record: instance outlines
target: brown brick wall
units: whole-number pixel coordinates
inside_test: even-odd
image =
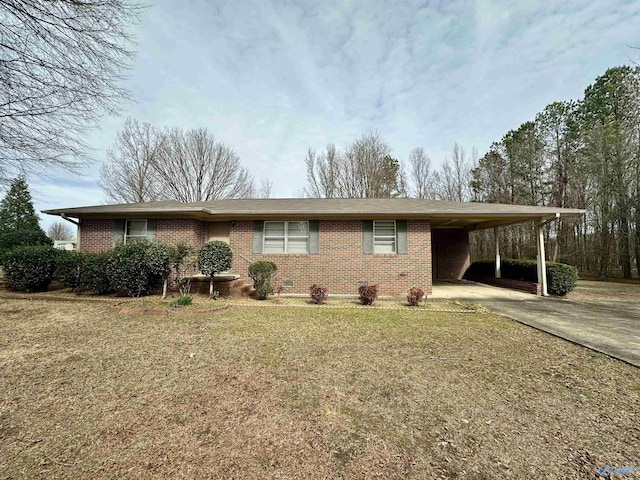
[[[182,242],[195,247],[199,247],[205,242],[206,234],[206,222],[194,219],[158,219],[157,224],[156,241],[172,245]]]
[[[403,295],[413,286],[423,288],[427,294],[431,294],[431,256],[430,221],[407,221],[407,235],[408,255],[363,255],[363,242],[362,221],[319,221],[319,254],[311,255],[267,254],[252,254],[253,222],[240,221],[231,226],[230,243],[234,253],[232,273],[246,276],[249,263],[258,260],[271,260],[278,266],[277,282],[293,281],[294,287],[285,289],[285,293],[308,293],[309,286],[313,283],[318,283],[328,288],[330,293],[343,294],[357,294],[358,282],[365,281],[370,284],[379,283],[381,295]]]
[[[85,219],[80,221],[80,250],[84,252],[93,253],[112,249],[114,221],[110,220]]]
[[[407,237],[408,255],[367,255],[363,254],[362,221],[319,221],[319,255],[256,255],[252,254],[253,236],[253,222],[247,221],[232,222],[230,233],[230,242],[234,255],[232,272],[247,279],[248,264],[257,260],[272,260],[278,267],[277,282],[294,281],[294,287],[285,289],[285,293],[307,293],[311,283],[319,283],[329,288],[330,293],[343,294],[357,294],[357,284],[362,281],[380,284],[380,295],[403,295],[413,286],[424,289],[427,294],[431,294],[431,239],[430,222],[425,220],[407,222]],[[189,219],[158,219],[156,240],[168,244],[184,242],[196,247],[203,244],[206,238],[206,222]],[[82,220],[81,251],[92,252],[107,250],[112,248],[113,220]]]
[[[434,254],[434,264],[435,278],[440,279],[461,279],[470,264],[470,259],[469,236],[467,231],[462,229],[434,229],[432,232],[432,238]]]
[[[206,222],[193,219],[158,219],[157,224],[156,241],[174,245],[181,242],[197,247],[203,244],[205,240],[206,230]],[[85,219],[81,221],[80,245],[80,249],[85,252],[97,252],[112,249],[114,220],[107,220]]]
[[[500,287],[524,291],[535,295],[542,296],[542,285],[539,283],[531,282],[520,280],[503,278],[487,277],[481,277],[476,281],[483,283]]]

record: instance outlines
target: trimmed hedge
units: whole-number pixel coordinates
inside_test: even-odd
[[[42,291],[47,289],[53,279],[56,268],[56,262],[59,252],[50,246],[24,246],[22,247],[17,247],[4,254],[2,260],[4,273],[8,285],[10,289],[18,291]]]
[[[563,296],[575,289],[578,276],[576,267],[561,263],[548,261],[546,264],[546,269],[548,288],[549,292],[556,295]],[[507,259],[501,261],[501,274],[502,278],[528,281],[538,283],[537,272],[537,262],[533,260],[521,260]],[[495,260],[481,260],[472,263],[465,273],[463,278],[472,280],[484,277],[495,277]]]
[[[578,278],[577,267],[561,263],[553,262],[547,262],[546,267],[548,287],[549,292],[558,295],[563,296],[575,289]]]
[[[102,252],[98,253],[83,254],[83,261],[81,271],[81,288],[100,295],[104,295],[113,293],[109,279],[108,266],[111,261],[111,252]]]
[[[146,242],[133,242],[126,245],[120,245],[111,251],[98,253],[66,252],[59,252],[55,277],[63,286],[77,290],[87,291],[102,295],[116,293],[122,295],[135,296],[146,295],[159,286],[164,279],[168,277],[171,271],[169,246],[161,244],[150,244]]]
[[[86,254],[76,251],[66,251],[62,250],[58,255],[54,277],[57,281],[65,287],[76,290],[82,287],[83,266]]]
[[[110,258],[107,264],[107,272],[109,283],[109,288],[118,294],[135,297],[147,295],[160,286],[163,280],[161,270],[157,270],[155,265],[148,261],[147,251],[151,248],[151,244],[145,241],[137,241],[117,246],[111,251]],[[167,266],[170,259],[167,253]]]

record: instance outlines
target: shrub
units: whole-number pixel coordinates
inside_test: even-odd
[[[193,250],[191,246],[183,242],[182,241],[169,249],[170,261],[171,266],[175,274],[175,281],[181,296],[185,296],[190,293],[191,285],[191,277],[185,277],[184,274],[185,270],[190,270],[193,262],[189,260]]]
[[[472,263],[467,269],[464,274],[463,278],[470,280],[475,280],[479,279],[483,277],[495,277],[495,261],[489,260],[479,260]]]
[[[99,253],[91,253],[83,255],[81,267],[81,288],[100,295],[114,293],[109,280],[108,266],[111,261],[111,252],[101,252]]]
[[[85,259],[85,254],[77,251],[60,251],[57,258],[54,278],[65,287],[75,290],[79,289],[82,285],[83,264]]]
[[[231,269],[233,255],[229,244],[223,241],[215,240],[203,245],[198,254],[197,265],[201,273],[210,277],[210,286],[209,295],[213,296],[213,276],[218,273]]]
[[[560,296],[564,296],[575,289],[578,278],[577,267],[561,263],[551,262],[547,262],[547,269],[548,288],[549,292]]]
[[[422,289],[413,287],[409,290],[407,297],[407,301],[410,307],[411,306],[418,306],[420,302],[423,298],[424,296],[424,292]]]
[[[548,261],[546,264],[546,269],[548,288],[549,293],[564,296],[575,288],[578,277],[576,267],[566,264]],[[501,274],[502,278],[528,281],[537,283],[537,262],[534,260],[518,260],[509,259],[501,261]],[[495,273],[495,262],[491,260],[482,260],[472,263],[465,273],[464,278],[472,280],[484,277],[494,277]]]
[[[373,305],[378,296],[378,284],[372,285],[363,285],[358,288],[359,294],[360,303],[363,305]]]
[[[117,246],[111,253],[111,257],[107,263],[107,270],[110,289],[119,294],[137,297],[148,294],[154,289],[158,287],[161,283],[162,277],[149,265],[148,261],[147,252],[151,245],[145,241],[137,241]]]
[[[31,291],[42,291],[47,289],[53,279],[56,266],[56,259],[59,252],[50,246],[25,246],[21,247],[17,247],[4,254],[3,259],[3,268],[8,286],[13,290],[30,292]]]
[[[188,295],[181,295],[179,298],[171,302],[170,305],[172,307],[183,306],[187,306],[192,304],[192,296]]]
[[[275,263],[268,261],[257,261],[249,265],[249,275],[252,279],[254,283],[255,295],[257,299],[262,300],[266,299],[268,295],[273,293],[274,289],[271,283],[274,275],[277,270]]]
[[[310,287],[310,297],[313,303],[318,304],[323,304],[328,297],[328,288],[315,284]]]
[[[161,279],[163,283],[163,288],[162,299],[166,298],[168,279],[171,273],[171,254],[172,252],[170,247],[162,243],[152,243],[147,249],[145,253],[145,260],[150,274]]]

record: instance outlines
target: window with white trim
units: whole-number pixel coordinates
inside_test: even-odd
[[[147,236],[147,220],[127,220],[126,223],[125,228],[124,243],[134,240],[146,240]]]
[[[309,225],[308,221],[264,221],[263,246],[263,253],[268,254],[288,253],[289,254],[309,254]]]
[[[374,254],[381,254],[396,253],[396,220],[387,220],[383,221],[373,221]]]

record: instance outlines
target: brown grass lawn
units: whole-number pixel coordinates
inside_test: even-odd
[[[168,478],[314,478],[597,478],[600,466],[640,466],[640,371],[635,368],[491,314],[409,310],[233,307],[224,311],[193,315],[125,315],[99,302],[0,299],[0,478]]]

